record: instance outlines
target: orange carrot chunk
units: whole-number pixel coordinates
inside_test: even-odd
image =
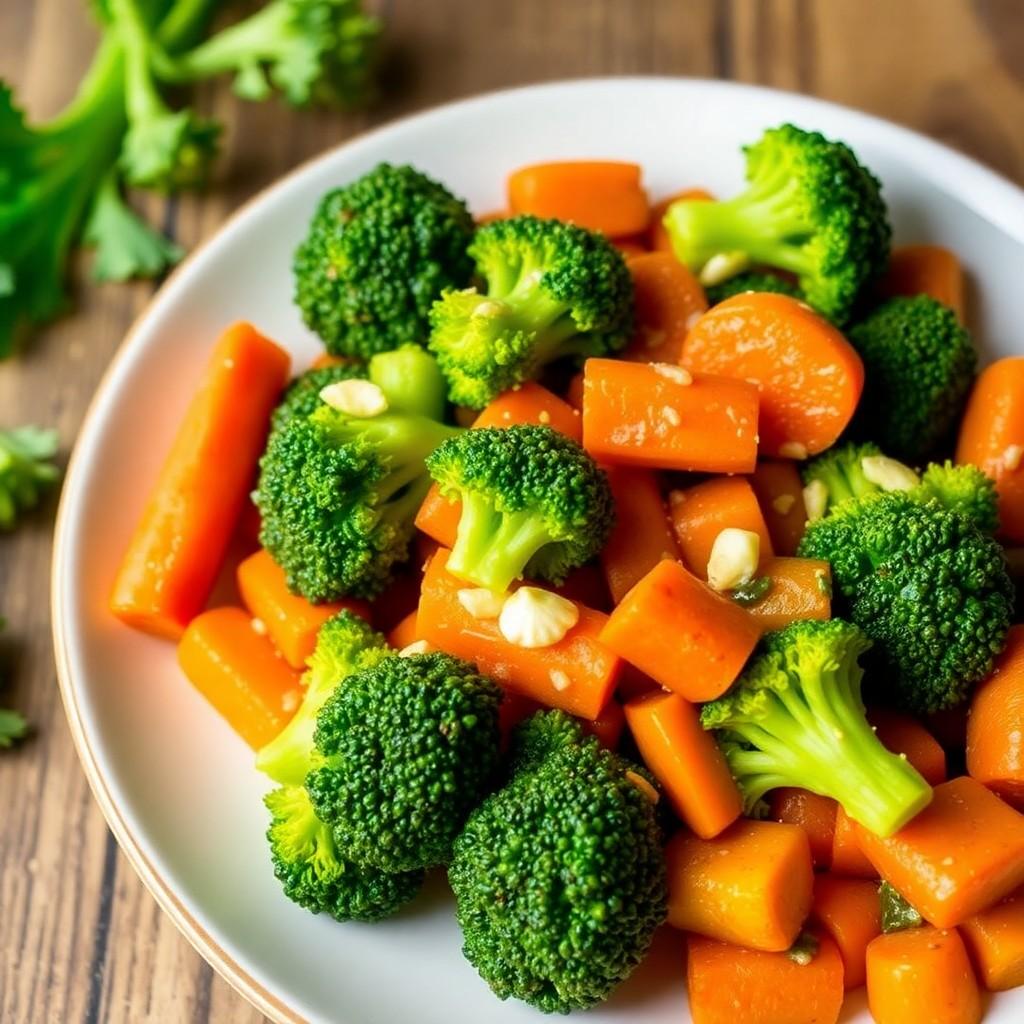
[[[713,200],[714,196],[709,192],[701,188],[690,188],[675,193],[658,201],[651,209],[651,218],[647,234],[649,247],[653,250],[672,254],[674,251],[667,230],[664,226],[663,220],[669,206],[676,201],[682,199],[697,200],[695,199]]]
[[[880,283],[880,292],[887,297],[926,294],[954,310],[962,323],[964,316],[964,275],[958,259],[954,253],[940,246],[923,244],[913,244],[892,247],[888,269]]]
[[[762,510],[774,551],[780,556],[794,556],[805,529],[807,518],[800,475],[793,462],[786,460],[759,460],[750,481]]]
[[[771,792],[768,796],[771,818],[776,821],[796,825],[803,829],[807,835],[815,868],[826,869],[831,865],[837,812],[837,804],[835,800],[802,789],[791,787],[782,787]]]
[[[973,778],[960,777],[935,787],[933,802],[892,837],[877,837],[861,826],[854,825],[858,844],[882,877],[891,883],[929,922],[940,928],[950,928],[1004,898],[1024,883],[1024,818]]]
[[[678,557],[678,550],[656,477],[651,471],[624,467],[606,467],[615,506],[615,526],[600,556],[608,589],[614,602],[618,603],[635,584],[661,561]]]
[[[218,342],[187,411],[120,566],[110,602],[111,611],[129,626],[164,638],[177,639],[206,602],[247,498],[269,427],[269,417],[289,376],[289,355],[244,322],[227,329]]]
[[[742,810],[742,800],[724,757],[713,737],[700,725],[698,709],[678,696],[659,690],[626,703],[624,711],[632,736],[646,765],[661,784],[676,813],[700,838],[709,839],[718,835],[738,818]]]
[[[687,980],[690,1010],[694,1024],[836,1024],[843,1001],[843,961],[834,940],[826,936],[819,936],[817,951],[809,963],[800,964],[786,953],[747,949],[690,934],[687,938]]]
[[[240,562],[237,571],[237,580],[239,591],[245,605],[253,617],[263,623],[274,646],[292,668],[303,669],[314,648],[320,627],[329,619],[345,608],[369,621],[370,609],[365,602],[355,599],[345,599],[339,602],[314,605],[288,589],[284,572],[266,551],[262,549]]]
[[[583,445],[599,462],[688,471],[733,473],[752,471],[756,460],[758,417],[758,394],[755,386],[746,382],[701,374],[693,375],[679,367],[662,364],[643,364],[605,359],[588,359],[584,368]]]
[[[1001,902],[967,919],[958,928],[982,984],[990,991],[1003,991],[1024,985],[1024,891],[1020,890]]]
[[[1024,810],[1024,624],[1010,627],[1005,648],[997,660],[990,676],[975,690],[967,723],[967,769],[970,774],[1019,809]]]
[[[1024,380],[1024,357],[1011,357],[996,361],[984,369],[975,382],[961,423],[955,462],[975,464],[995,481],[998,497],[1001,535],[1015,542],[1024,542]]]
[[[597,160],[554,162],[531,165],[513,172],[508,179],[508,204],[514,214],[527,214],[566,221],[615,237],[634,235],[645,231],[649,223],[650,211],[646,194],[641,185],[641,167],[636,163]]]
[[[834,874],[843,876],[878,880],[879,873],[872,862],[866,857],[859,844],[853,820],[848,817],[842,807],[837,805],[831,864],[830,869]]]
[[[872,709],[867,716],[882,744],[892,752],[904,755],[910,763],[930,785],[935,786],[945,781],[947,777],[945,752],[941,746],[922,724],[912,717],[883,709]]]
[[[845,989],[852,989],[864,984],[866,979],[866,952],[868,944],[881,933],[881,913],[877,882],[862,879],[846,878],[826,874],[815,877],[813,903],[811,915],[831,937],[836,942],[843,960]]]
[[[666,847],[669,894],[668,922],[677,928],[755,949],[778,952],[789,948],[797,937],[812,904],[813,871],[807,837],[799,827],[773,822],[741,819],[719,836],[708,841],[679,831]]]
[[[611,750],[617,750],[626,724],[623,706],[616,699],[611,698],[595,720],[589,721],[583,718],[580,722],[585,733],[595,736],[602,745]]]
[[[757,573],[769,581],[769,588],[763,597],[746,608],[764,630],[780,630],[792,622],[806,620],[828,620],[831,616],[831,568],[827,561],[790,557],[771,557],[762,561]]]
[[[289,721],[301,700],[302,691],[301,676],[279,656],[268,638],[254,629],[252,617],[240,608],[222,607],[204,612],[193,619],[185,630],[178,647],[178,661],[186,677],[249,746],[257,750],[272,740]]]
[[[454,545],[462,509],[461,502],[448,500],[443,495],[435,482],[428,491],[418,511],[414,522],[417,529],[443,546],[450,547]]]
[[[837,329],[798,300],[781,294],[746,293],[724,300],[701,317],[687,335],[681,363],[691,371],[724,375],[757,383],[760,389],[760,452],[764,455],[799,459],[822,451],[833,445],[852,418],[863,388],[863,366],[857,353]]]
[[[459,592],[466,589],[466,584],[448,573],[445,567],[451,551],[441,548],[429,562],[424,576],[417,622],[419,636],[438,649],[476,663],[479,669],[507,689],[533,699],[548,707],[554,707],[591,720],[599,717],[613,691],[620,665],[619,658],[598,638],[608,616],[589,608],[578,605],[579,620],[563,639],[548,647],[532,649],[523,648],[506,641],[494,619],[476,619],[459,600]]]
[[[867,947],[866,966],[868,1001],[871,1014],[876,1024],[976,1024],[982,1019],[980,993],[962,940],[955,930],[946,931],[926,926],[879,936]]]
[[[393,648],[399,651],[420,639],[417,626],[418,612],[414,610],[399,621],[387,635],[388,644]]]
[[[614,610],[601,633],[601,642],[666,688],[693,702],[711,701],[722,694],[738,676],[761,635],[755,620],[736,603],[716,593],[676,562],[665,559],[633,587]]]
[[[670,253],[655,252],[632,257],[627,264],[633,281],[636,325],[633,339],[622,354],[625,359],[640,362],[663,362],[678,365],[682,352],[683,342],[689,329],[708,307],[704,289],[691,271]]]
[[[771,557],[772,547],[763,515],[750,484],[744,477],[714,477],[687,489],[672,491],[669,497],[670,513],[677,541],[685,564],[697,576],[706,581],[708,562],[715,542],[721,531],[727,528],[742,529],[759,535],[761,558]]]

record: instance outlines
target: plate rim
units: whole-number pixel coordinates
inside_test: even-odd
[[[913,147],[940,162],[931,166],[932,178],[940,181],[954,173],[968,174],[983,187],[961,198],[963,203],[1024,245],[1024,188],[974,158],[909,127],[852,106],[785,89],[704,77],[661,75],[608,75],[572,77],[494,90],[430,106],[357,133],[303,161],[249,197],[175,267],[131,323],[102,374],[83,417],[66,469],[54,525],[50,581],[50,601],[55,664],[59,694],[77,755],[93,795],[122,852],[150,894],[197,953],[239,994],[275,1024],[307,1024],[306,1019],[288,1006],[243,966],[207,931],[149,859],[116,802],[85,727],[80,702],[84,695],[72,670],[64,615],[68,536],[72,514],[71,497],[88,465],[84,454],[97,427],[99,412],[113,381],[169,287],[232,228],[298,178],[347,149],[382,134],[399,133],[412,124],[446,113],[527,93],[618,86],[678,85],[765,96],[781,101],[793,99],[822,111],[854,116],[905,139]],[[1017,220],[1006,223],[1006,203],[1017,207]]]

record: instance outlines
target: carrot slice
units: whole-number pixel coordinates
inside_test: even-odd
[[[764,630],[778,630],[795,621],[808,620],[828,620],[831,616],[831,569],[828,562],[811,559],[783,557],[770,557],[762,561],[757,573],[771,582],[765,596],[748,607],[749,612]]]
[[[760,451],[762,455],[800,458],[820,452],[834,444],[851,419],[861,395],[864,375],[861,358],[838,330],[800,301],[781,294],[747,293],[728,298],[705,313],[691,329],[684,344],[682,364],[692,371],[724,375],[757,383],[760,389]]]
[[[164,638],[177,639],[206,602],[246,500],[267,435],[270,415],[288,378],[290,356],[245,322],[229,328],[218,342],[187,411],[120,566],[110,601],[111,611],[129,626]]]
[[[438,649],[476,663],[481,671],[493,678],[504,687],[541,703],[592,720],[599,717],[613,691],[620,666],[619,658],[598,639],[608,617],[602,613],[579,605],[579,621],[561,641],[549,647],[528,649],[511,644],[501,635],[496,620],[479,620],[468,612],[459,599],[459,592],[467,586],[444,569],[451,551],[441,548],[429,562],[424,576],[417,623],[419,635]]]
[[[880,293],[887,297],[926,294],[954,310],[960,320],[964,321],[964,276],[959,260],[953,252],[940,246],[923,244],[914,244],[892,247],[888,269],[880,283]]]
[[[747,949],[689,934],[686,938],[686,982],[690,995],[690,1012],[696,1024],[836,1024],[843,1001],[843,960],[835,943],[827,936],[818,936],[818,949],[810,963],[798,963],[786,953],[768,953],[758,949]]]
[[[803,495],[803,487],[799,472],[793,462],[786,460],[760,460],[749,480],[762,510],[774,551],[779,555],[792,556],[796,554],[799,543],[805,530],[807,518]]]
[[[541,163],[524,167],[512,173],[508,180],[508,204],[514,214],[526,214],[568,221],[589,229],[602,232],[613,238],[634,235],[645,231],[649,223],[650,211],[646,194],[641,185],[641,167],[636,163],[597,160]]]
[[[435,482],[429,489],[418,511],[414,521],[416,528],[443,546],[450,547],[454,545],[462,509],[461,502],[448,500],[443,495]]]
[[[813,869],[806,835],[799,827],[772,822],[741,819],[719,836],[708,841],[679,831],[666,847],[669,894],[668,922],[677,928],[755,949],[778,952],[789,948],[798,935],[812,904]]]
[[[851,989],[864,985],[866,978],[866,952],[868,944],[881,933],[881,914],[877,883],[872,881],[826,875],[816,876],[814,883],[814,895],[811,915],[836,943],[842,957],[844,968],[844,988]]]
[[[974,692],[967,724],[967,769],[970,774],[1019,809],[1024,809],[1024,625],[1013,625],[1008,632],[1006,647],[995,663],[992,673]]]
[[[418,612],[414,610],[399,621],[387,635],[388,644],[393,648],[400,651],[420,639],[417,624]]]
[[[704,289],[690,270],[669,253],[657,252],[636,256],[628,261],[628,267],[633,280],[636,323],[634,337],[622,354],[623,358],[639,362],[663,362],[678,365],[682,352],[683,342],[689,329],[708,307]]]
[[[660,200],[652,206],[650,226],[647,233],[649,246],[652,250],[673,254],[673,247],[663,220],[669,206],[674,202],[680,199],[696,199],[713,200],[714,196],[709,192],[701,188],[692,188],[682,190]]]
[[[842,807],[837,805],[830,871],[838,875],[878,880],[879,872],[861,849],[855,829],[853,820],[848,817]]]
[[[623,706],[612,697],[594,721],[581,720],[581,724],[585,733],[595,736],[603,746],[611,750],[617,750],[626,724]]]
[[[837,801],[802,789],[790,787],[782,787],[771,792],[768,796],[771,820],[796,825],[804,830],[807,835],[815,868],[826,869],[831,865],[837,812]]]
[[[1019,890],[1002,902],[967,919],[958,928],[983,986],[991,991],[1002,991],[1024,985],[1024,891]]]
[[[301,699],[302,690],[300,674],[279,657],[269,639],[254,629],[252,617],[240,608],[222,607],[207,611],[193,618],[184,632],[178,647],[178,660],[184,674],[251,748],[259,749],[275,737],[291,718]]]
[[[999,503],[1000,531],[1003,536],[1015,542],[1024,542],[1024,403],[1024,357],[1011,357],[996,361],[982,371],[972,389],[961,424],[955,462],[975,464],[995,481]]]
[[[871,1014],[876,1024],[978,1024],[982,1015],[980,994],[963,942],[955,930],[944,931],[926,926],[882,935],[873,940],[867,948],[866,965],[868,1000]]]
[[[600,557],[608,588],[614,602],[618,603],[635,584],[661,561],[678,557],[678,549],[671,529],[657,478],[648,470],[607,466],[606,470],[615,505],[615,525]]]
[[[633,587],[614,610],[601,633],[601,642],[666,688],[693,702],[710,701],[723,693],[738,676],[761,635],[755,620],[740,606],[716,593],[676,562],[665,559]]]
[[[854,825],[859,846],[884,879],[891,883],[931,923],[941,928],[950,928],[1010,894],[1024,882],[1024,818],[971,777],[960,777],[935,787],[933,802],[898,832],[887,838],[877,837],[859,825]]]
[[[680,697],[659,690],[627,703],[624,710],[633,738],[646,765],[661,784],[676,813],[700,838],[709,839],[719,834],[738,818],[742,810],[742,801],[725,759],[713,737],[700,726],[698,709]]]
[[[756,461],[758,418],[758,394],[755,386],[744,381],[702,374],[694,375],[668,364],[643,364],[604,359],[588,359],[584,369],[583,445],[599,462],[688,471],[733,473],[751,471]]]
[[[929,784],[935,786],[947,780],[945,751],[938,742],[919,721],[909,716],[874,707],[868,713],[868,718],[881,742],[889,750],[904,756]]]
[[[715,541],[722,530],[730,527],[746,530],[759,535],[762,560],[772,555],[772,547],[766,524],[759,505],[749,482],[743,477],[722,477],[714,478],[683,490],[671,491],[669,498],[670,512],[675,535],[686,566],[701,579],[706,580],[708,563]]]

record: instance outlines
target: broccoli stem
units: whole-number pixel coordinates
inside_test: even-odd
[[[153,82],[151,63],[152,44],[149,29],[144,22],[135,0],[110,0],[111,11],[122,43],[125,60],[126,107],[129,121],[133,123],[141,123],[161,117],[168,109]]]
[[[863,471],[860,458],[852,456],[843,460],[835,459],[824,459],[815,465],[815,478],[821,480],[827,488],[829,507],[833,507],[844,501],[872,494],[878,493],[879,487],[868,480]]]

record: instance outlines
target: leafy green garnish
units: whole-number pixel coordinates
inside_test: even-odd
[[[757,604],[769,593],[772,587],[772,581],[770,577],[762,576],[753,579],[747,583],[735,588],[731,592],[732,599],[738,604],[744,607],[749,607]]]
[[[0,432],[0,530],[9,530],[16,524],[19,513],[35,506],[43,493],[59,479],[60,471],[49,461],[57,453],[58,439],[56,431],[27,426]]]

